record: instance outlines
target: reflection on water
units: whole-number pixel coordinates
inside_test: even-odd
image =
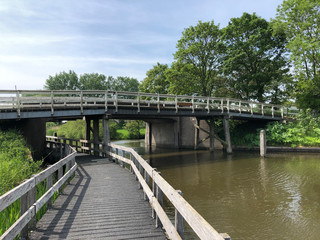
[[[214,153],[207,151],[180,151],[172,149],[157,149],[150,153],[144,149],[143,141],[124,141],[115,143],[135,148],[146,159],[150,159],[151,165],[161,171],[162,175],[174,188],[182,190],[185,199],[219,232],[226,232],[234,239],[320,239],[320,162],[318,154],[273,154],[264,159],[260,158],[257,153],[237,153],[228,156],[218,151]],[[186,239],[197,239],[187,228]],[[173,207],[167,206],[167,211],[173,216]]]

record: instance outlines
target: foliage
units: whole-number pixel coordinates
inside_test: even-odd
[[[30,150],[26,146],[26,142],[20,134],[14,130],[10,130],[8,131],[0,131],[0,195],[1,195],[19,184],[25,179],[30,177],[31,175],[40,170],[40,167],[42,163],[41,161],[35,162],[32,159]]]
[[[241,18],[232,18],[227,27],[223,29],[223,39],[225,50],[223,68],[225,75],[232,79],[231,87],[236,94],[238,98],[249,100],[257,100],[261,102],[268,100],[272,100],[272,102],[278,104],[283,96],[286,77],[288,70],[287,62],[284,54],[286,39],[284,33],[279,31],[274,35],[272,27],[269,22],[253,13],[253,14],[244,13]]]
[[[134,78],[118,76],[119,77],[115,78],[111,76],[109,76],[107,80],[107,85],[108,89],[116,91],[123,91],[138,92],[139,90],[139,82],[138,80]]]
[[[85,121],[81,120],[78,120],[74,121],[68,121],[68,122],[61,125],[59,129],[57,129],[57,135],[60,137],[62,137],[74,139],[84,139],[85,137]]]
[[[198,94],[205,96],[211,96],[214,89],[216,78],[219,72],[219,68],[221,64],[221,36],[219,28],[213,21],[209,22],[203,22],[199,21],[197,25],[185,29],[180,40],[177,42],[177,50],[174,56],[178,64],[188,64],[188,73],[197,77],[196,80],[199,81],[200,88]],[[184,81],[184,79],[180,77],[180,81]]]
[[[59,73],[54,76],[49,76],[49,77],[46,81],[44,88],[48,90],[77,90],[79,86],[79,80],[77,75],[74,71],[70,70],[69,71],[68,73],[64,71]]]
[[[142,137],[140,131],[140,129],[144,127],[144,122],[140,120],[130,120],[132,121],[128,121],[125,127],[125,128],[129,133],[129,138],[132,139],[140,139]]]
[[[319,85],[320,78],[319,74],[320,66],[320,18],[320,2],[317,0],[284,0],[282,4],[278,8],[276,20],[274,22],[274,26],[277,31],[285,31],[288,39],[287,47],[290,51],[291,55],[291,59],[294,63],[295,77],[298,81],[296,94],[297,100],[297,104],[304,109],[311,108],[320,111],[320,101],[318,100],[320,96],[320,83]]]
[[[7,131],[0,131],[0,195],[1,195],[18,185],[24,180],[31,177],[31,175],[37,173],[40,169],[42,163],[41,161],[35,162],[32,159],[30,150],[26,147],[26,143],[22,136],[15,130],[9,130]],[[11,205],[0,213],[0,235],[6,231],[20,216],[20,201],[18,200]]]
[[[128,91],[137,92],[138,90],[139,84],[138,80],[134,78],[118,76],[117,78],[110,76],[107,79],[105,75],[96,73],[85,73],[79,76],[73,71],[71,70],[68,72],[70,73],[62,72],[53,76],[51,76],[46,80],[45,89],[50,90],[105,90],[124,91]]]
[[[310,109],[300,113],[296,121],[287,123],[276,122],[268,123],[264,128],[266,131],[267,145],[283,146],[290,146],[294,147],[299,146],[320,146],[320,116],[313,115]],[[262,128],[258,127],[251,127],[254,125],[249,123],[249,124],[235,126],[231,134],[231,138],[234,145],[259,146],[259,133]]]
[[[79,83],[79,90],[105,90],[107,89],[107,85],[106,78],[103,74],[93,73],[90,74],[86,73],[81,75],[80,74]]]
[[[157,65],[156,65],[146,73],[147,77],[142,81],[139,87],[139,90],[146,93],[160,93],[164,94],[168,93],[169,82],[168,81],[165,75],[167,68],[168,70],[168,66],[167,64],[163,64],[157,63]]]

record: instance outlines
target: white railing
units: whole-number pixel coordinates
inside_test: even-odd
[[[142,93],[138,92],[97,91],[61,91],[63,90],[52,91],[38,90],[40,91],[26,90],[19,90],[15,91],[7,90],[0,90],[0,110],[11,110],[16,111],[18,116],[24,111],[37,109],[50,110],[52,115],[57,109],[79,109],[81,113],[88,108],[103,108],[107,113],[109,108],[113,108],[117,112],[119,108],[134,108],[138,113],[143,109],[154,109],[159,113],[164,110],[172,110],[177,113],[182,110],[187,110],[193,113],[197,111],[205,111],[209,113],[212,111],[217,111],[221,113],[227,113],[234,112],[238,113],[255,114],[273,117],[293,117],[297,115],[299,109],[293,108],[286,108],[283,106],[242,100],[229,98],[222,98],[195,96]]]
[[[20,218],[5,232],[0,236],[0,240],[13,239],[20,233],[21,238],[27,238],[28,234],[28,225],[35,225],[35,217],[38,211],[46,204],[51,207],[53,196],[72,175],[77,168],[77,164],[75,162],[76,151],[67,145],[62,146],[62,144],[54,142],[50,144],[50,147],[58,149],[63,149],[64,157],[60,160],[43,171],[33,176],[0,197],[0,212],[4,210],[20,198]],[[36,197],[36,191],[37,185],[45,182],[47,190],[37,201]],[[57,182],[53,185],[53,174],[57,174]]]
[[[169,239],[183,239],[184,235],[184,221],[186,221],[197,236],[201,239],[215,240],[232,239],[225,233],[219,233],[193,208],[182,196],[180,191],[173,188],[161,175],[156,169],[151,167],[140,155],[131,148],[130,148],[109,143],[106,148],[103,143],[95,144],[91,141],[70,139],[47,136],[47,140],[51,142],[65,143],[70,144],[82,152],[86,152],[90,154],[95,154],[98,152],[103,156],[108,156],[109,160],[113,160],[117,163],[121,163],[122,167],[126,167],[131,170],[129,171],[135,174],[136,178],[139,182],[140,187],[144,192],[145,200],[148,200],[152,208],[152,217],[156,219],[156,227],[163,227]],[[167,197],[168,201],[175,207],[175,219],[173,224],[163,209],[163,196]]]

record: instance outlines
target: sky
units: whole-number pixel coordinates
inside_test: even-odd
[[[14,90],[15,88],[23,90],[38,90],[43,89],[47,78],[63,71],[73,70],[79,75],[85,73],[97,73],[109,76],[124,76],[133,77],[141,81],[146,77],[146,72],[159,62],[163,64],[171,64],[174,60],[173,55],[176,50],[176,45],[186,27],[197,25],[198,21],[213,21],[222,28],[226,26],[231,18],[241,16],[243,12],[254,13],[268,20],[275,17],[277,6],[281,4],[283,0],[122,0],[0,0],[0,90]]]

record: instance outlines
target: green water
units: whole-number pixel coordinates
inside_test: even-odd
[[[132,142],[118,142],[118,144],[134,147],[145,159],[149,159],[152,166],[161,171],[163,177],[176,189],[182,190],[185,199],[219,232],[226,232],[234,239],[303,239],[316,240],[320,238],[320,154],[271,154],[263,160],[257,153],[236,153],[230,156],[218,151],[211,153],[207,151],[192,151],[188,150],[180,151],[172,149],[156,149],[149,153],[144,150],[143,142],[134,141]],[[186,239],[197,239],[190,229],[186,226]],[[166,210],[171,217],[174,213],[174,209],[166,203]]]

